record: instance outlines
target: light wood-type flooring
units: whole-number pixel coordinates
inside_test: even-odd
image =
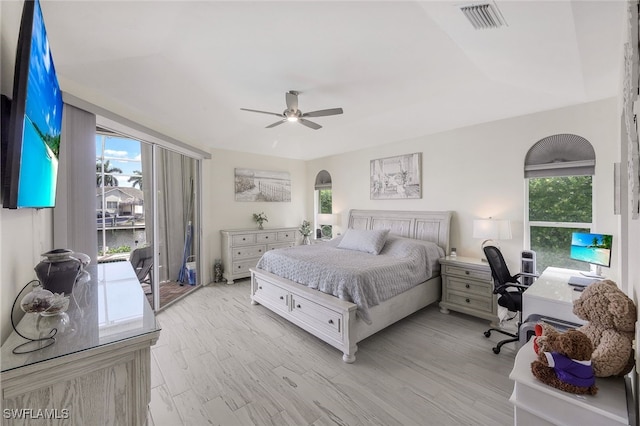
[[[159,340],[151,352],[152,371],[149,422],[152,426],[203,425],[513,425],[513,409],[508,400],[514,384],[508,379],[516,351],[514,344],[507,344],[497,356],[491,350],[495,342],[505,337],[495,332],[488,340],[482,335],[489,322],[454,312],[448,315],[440,313],[436,303],[360,342],[355,364],[343,363],[340,352],[259,305],[250,305],[248,279],[231,285],[219,284],[203,287],[159,313],[157,317],[162,329]]]

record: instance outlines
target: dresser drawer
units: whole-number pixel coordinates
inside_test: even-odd
[[[291,241],[295,241],[296,237],[296,233],[292,231],[281,231],[277,233],[277,240],[280,242]]]
[[[447,302],[468,308],[489,313],[493,313],[493,297],[485,297],[448,290],[445,295],[445,299]]]
[[[232,265],[232,271],[230,271],[233,275],[244,274],[250,274],[250,269],[256,266],[258,260],[254,258],[254,259],[243,260],[239,261],[234,261]]]
[[[342,334],[342,315],[303,297],[296,295],[292,295],[292,307],[291,315],[297,318],[326,335],[339,339]]]
[[[267,251],[268,251],[281,248],[286,248],[295,246],[295,242],[283,242],[285,243],[268,244],[267,247]]]
[[[261,243],[266,243],[273,242],[277,241],[277,233],[275,232],[265,232],[256,235],[256,242]]]
[[[232,257],[234,261],[239,260],[251,258],[258,258],[262,256],[266,250],[266,245],[254,245],[252,246],[241,246],[232,249]]]
[[[251,245],[256,243],[256,235],[254,234],[240,234],[236,235],[232,235],[232,245],[233,247],[238,246]]]
[[[255,296],[263,300],[264,303],[268,303],[282,310],[287,311],[289,304],[288,304],[290,296],[288,292],[280,287],[258,277],[256,277],[256,285]]]
[[[448,290],[452,290],[467,294],[471,294],[489,297],[493,294],[493,286],[491,282],[478,281],[470,279],[461,278],[450,276],[444,278],[447,280],[446,286]]]
[[[442,274],[453,276],[467,277],[479,280],[486,281],[491,281],[491,271],[481,271],[469,268],[465,268],[461,266],[457,266],[445,265],[442,271]]]

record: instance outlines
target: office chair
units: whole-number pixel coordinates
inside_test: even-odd
[[[130,261],[134,269],[138,279],[141,284],[145,283],[149,284],[151,288],[151,292],[153,292],[153,286],[151,270],[153,266],[153,246],[147,246],[149,247],[138,248],[132,251],[130,257]]]
[[[489,264],[494,282],[493,294],[499,294],[498,305],[504,307],[513,312],[518,312],[518,328],[515,334],[511,333],[499,328],[491,328],[484,332],[485,337],[490,337],[491,331],[495,331],[511,337],[511,338],[500,341],[493,349],[494,354],[498,354],[502,346],[507,343],[519,341],[519,330],[522,323],[522,293],[529,287],[520,283],[519,279],[521,276],[538,277],[534,274],[520,273],[512,276],[509,271],[501,252],[497,247],[488,245],[483,248],[486,257]]]

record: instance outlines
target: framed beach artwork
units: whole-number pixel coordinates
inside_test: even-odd
[[[409,154],[372,160],[370,163],[370,198],[373,200],[390,199],[421,199],[421,153]]]
[[[235,168],[235,200],[240,201],[255,202],[259,201],[268,202],[291,202],[291,181],[289,172],[270,171],[242,168]]]

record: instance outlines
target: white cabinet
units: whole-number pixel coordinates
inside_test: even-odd
[[[255,267],[259,259],[266,251],[286,247],[291,247],[295,245],[296,239],[297,228],[274,228],[261,230],[253,229],[222,230],[222,258],[224,271],[223,275],[228,284],[232,284],[235,279],[249,277],[250,275],[250,268]]]

